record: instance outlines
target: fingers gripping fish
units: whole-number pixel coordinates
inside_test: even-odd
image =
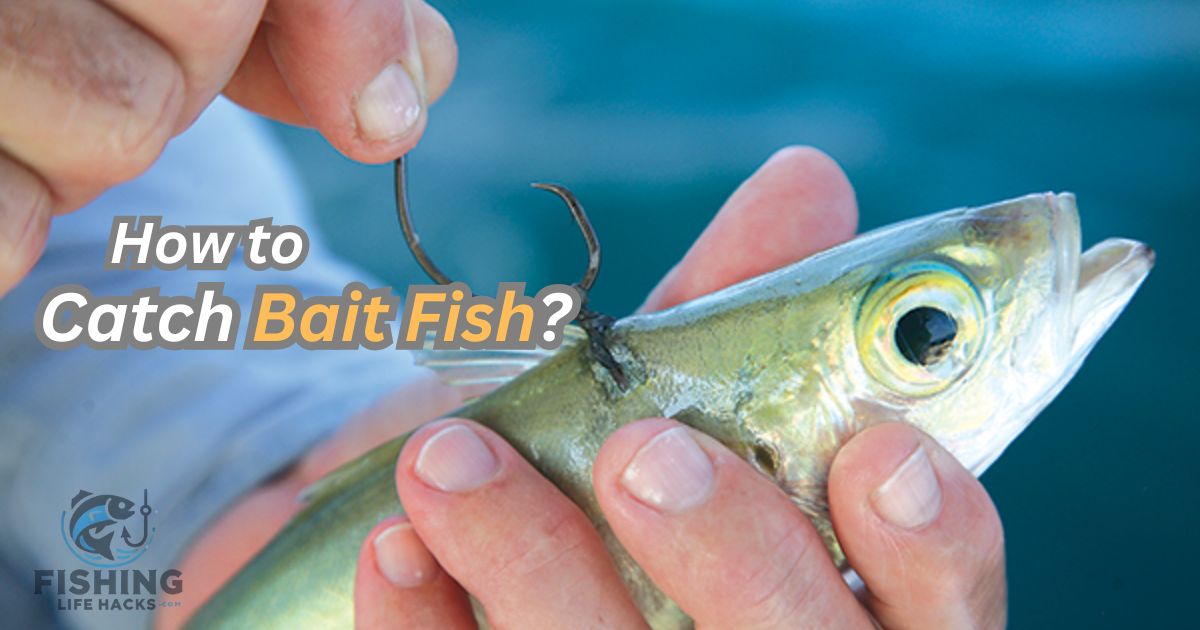
[[[591,489],[591,465],[603,441],[621,425],[649,416],[674,417],[720,440],[777,483],[823,534],[833,561],[846,566],[830,521],[825,479],[837,450],[854,434],[879,422],[904,421],[931,435],[979,476],[1069,381],[1091,349],[1126,305],[1153,265],[1153,252],[1138,242],[1111,238],[1081,254],[1079,220],[1072,194],[1036,194],[984,207],[959,209],[923,217],[872,232],[790,266],[664,311],[601,322],[584,320],[588,339],[568,344],[495,391],[450,414],[477,421],[497,431],[584,510],[603,537],[635,601],[653,628],[687,627],[690,622],[625,553],[608,528]],[[355,562],[362,539],[377,521],[403,511],[396,498],[393,470],[404,436],[337,470],[306,494],[306,508],[192,620],[193,627],[351,627]],[[454,366],[482,358],[479,352],[460,352],[456,359],[428,350],[425,359],[454,378]]]

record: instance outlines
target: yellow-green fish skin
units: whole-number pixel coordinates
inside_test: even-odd
[[[1149,271],[1153,257],[1145,246],[1127,241],[1106,241],[1102,255],[1080,257],[1078,220],[1072,196],[1044,194],[980,208],[951,211],[877,231],[802,262],[664,312],[626,318],[614,327],[610,345],[632,382],[625,392],[591,359],[585,343],[567,347],[498,390],[451,415],[477,420],[497,431],[584,510],[602,534],[636,601],[653,628],[688,627],[691,621],[650,582],[609,532],[591,489],[591,465],[602,443],[619,426],[645,417],[671,416],[714,436],[775,480],[824,534],[835,562],[844,561],[828,518],[825,479],[836,450],[860,429],[880,422],[905,420],[936,438],[978,475],[1058,392]],[[394,486],[394,464],[405,439],[399,437],[335,472],[310,494],[305,507],[270,544],[191,620],[196,628],[352,628],[355,562],[363,539],[379,520],[401,512]],[[940,368],[951,376],[934,378],[902,363],[888,344],[897,311],[923,300],[944,307],[959,323],[959,338]],[[1096,317],[1080,315],[1080,307],[1096,310]]]

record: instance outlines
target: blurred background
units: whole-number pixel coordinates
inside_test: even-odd
[[[429,128],[411,163],[415,222],[434,258],[447,272],[486,294],[501,280],[525,280],[533,287],[576,280],[586,262],[581,239],[558,201],[525,185],[533,180],[567,183],[587,206],[605,248],[605,265],[592,299],[606,313],[629,313],[683,253],[733,188],[779,147],[797,143],[818,146],[840,162],[857,188],[863,230],[950,207],[988,203],[1036,191],[1074,191],[1078,196],[1086,245],[1114,235],[1144,240],[1158,251],[1158,268],[1071,385],[983,477],[1006,523],[1012,627],[1164,627],[1195,618],[1190,608],[1200,551],[1200,474],[1190,460],[1200,432],[1196,409],[1196,244],[1200,203],[1200,2],[928,2],[904,10],[892,2],[677,1],[517,0],[501,3],[434,0],[457,32],[461,61],[455,84],[432,111]],[[337,251],[397,287],[425,280],[403,246],[392,209],[390,169],[351,164],[310,132],[278,126],[306,181],[321,224]]]

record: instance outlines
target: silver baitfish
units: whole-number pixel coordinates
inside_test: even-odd
[[[845,562],[829,521],[825,479],[835,453],[853,434],[879,422],[906,421],[934,437],[978,476],[1072,378],[1095,343],[1112,324],[1153,266],[1153,252],[1139,242],[1109,239],[1081,254],[1079,221],[1072,194],[1038,194],[984,207],[947,211],[874,231],[798,263],[662,312],[627,317],[615,323],[605,339],[627,382],[617,383],[582,342],[569,344],[492,393],[451,414],[476,420],[496,430],[585,510],[601,532],[638,605],[654,628],[686,627],[690,620],[650,582],[612,537],[591,491],[591,465],[604,439],[623,424],[650,416],[674,417],[718,439],[777,482],[824,535],[835,562]],[[402,511],[394,489],[393,467],[404,436],[335,471],[308,493],[306,508],[192,619],[192,627],[325,628],[352,627],[355,562],[362,539],[377,521]],[[456,371],[452,365],[480,359],[478,353],[463,353],[460,361],[443,353],[431,362],[446,368],[449,380],[478,370]]]

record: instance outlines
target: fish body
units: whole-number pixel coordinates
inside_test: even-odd
[[[72,514],[69,524],[72,539],[79,548],[99,555],[109,560],[115,560],[111,547],[115,530],[108,531],[110,527],[134,515],[133,502],[123,497],[112,495],[94,495],[81,489],[71,501]]]
[[[603,441],[620,426],[647,417],[673,417],[715,437],[775,481],[822,532],[834,561],[845,564],[829,519],[825,480],[836,451],[856,433],[879,422],[906,421],[934,437],[975,474],[980,474],[1071,378],[1090,349],[1115,319],[1153,265],[1153,253],[1137,242],[1113,239],[1080,254],[1078,217],[1071,194],[1039,194],[980,208],[953,210],[881,229],[792,265],[665,311],[628,317],[614,324],[607,344],[629,382],[621,388],[582,343],[567,346],[494,392],[450,415],[473,419],[494,429],[583,509],[599,530],[635,601],[653,628],[687,627],[690,620],[654,586],[611,534],[591,490],[591,466]],[[205,606],[190,623],[195,627],[352,627],[355,561],[363,538],[380,519],[402,512],[394,488],[393,466],[406,437],[387,443],[329,476],[309,493],[306,506],[264,550]]]

